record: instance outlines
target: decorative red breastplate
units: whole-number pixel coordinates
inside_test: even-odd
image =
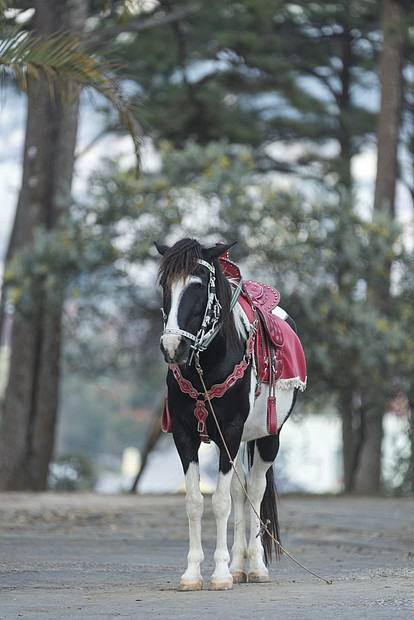
[[[194,413],[198,423],[197,430],[202,441],[206,443],[210,443],[210,439],[207,433],[206,425],[206,421],[208,414],[205,403],[208,399],[221,398],[237,381],[243,377],[252,357],[254,339],[252,335],[248,340],[246,346],[246,353],[242,361],[235,366],[233,371],[229,377],[222,383],[213,385],[206,394],[197,391],[193,386],[190,381],[183,377],[178,366],[170,363],[169,367],[182,392],[188,395],[196,401]],[[165,432],[172,432],[172,426],[171,419],[168,407],[168,397],[165,398],[164,408],[162,422],[162,430]]]

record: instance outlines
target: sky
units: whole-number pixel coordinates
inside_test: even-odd
[[[19,188],[21,181],[21,170],[24,141],[24,126],[26,114],[26,96],[9,90],[4,89],[0,94],[0,262],[3,259],[16,205]]]

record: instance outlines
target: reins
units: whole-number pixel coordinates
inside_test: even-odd
[[[195,365],[205,394],[205,398],[208,403],[220,437],[228,457],[229,461],[234,473],[236,476],[251,507],[259,521],[261,527],[257,536],[263,536],[265,531],[282,552],[301,568],[310,574],[330,585],[334,582],[319,575],[303,565],[288,552],[269,530],[270,521],[268,520],[264,523],[257,511],[237,470],[237,468],[232,458],[222,432],[217,418],[206,386],[203,377],[203,371],[200,365],[197,357],[196,356]]]

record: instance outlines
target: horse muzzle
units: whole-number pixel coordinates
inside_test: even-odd
[[[182,336],[175,334],[165,334],[161,337],[160,344],[160,348],[164,356],[165,361],[169,364],[174,363],[178,365],[183,365],[187,363],[190,355],[190,344],[189,340]]]

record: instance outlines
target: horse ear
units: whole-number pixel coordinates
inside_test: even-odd
[[[164,255],[164,254],[169,248],[170,247],[157,241],[154,241],[154,245],[155,245],[159,253],[159,254]]]
[[[217,258],[222,255],[227,253],[227,251],[237,243],[237,241],[232,243],[227,244],[221,243],[213,247],[204,249],[202,250],[203,255],[207,261],[211,261]]]

